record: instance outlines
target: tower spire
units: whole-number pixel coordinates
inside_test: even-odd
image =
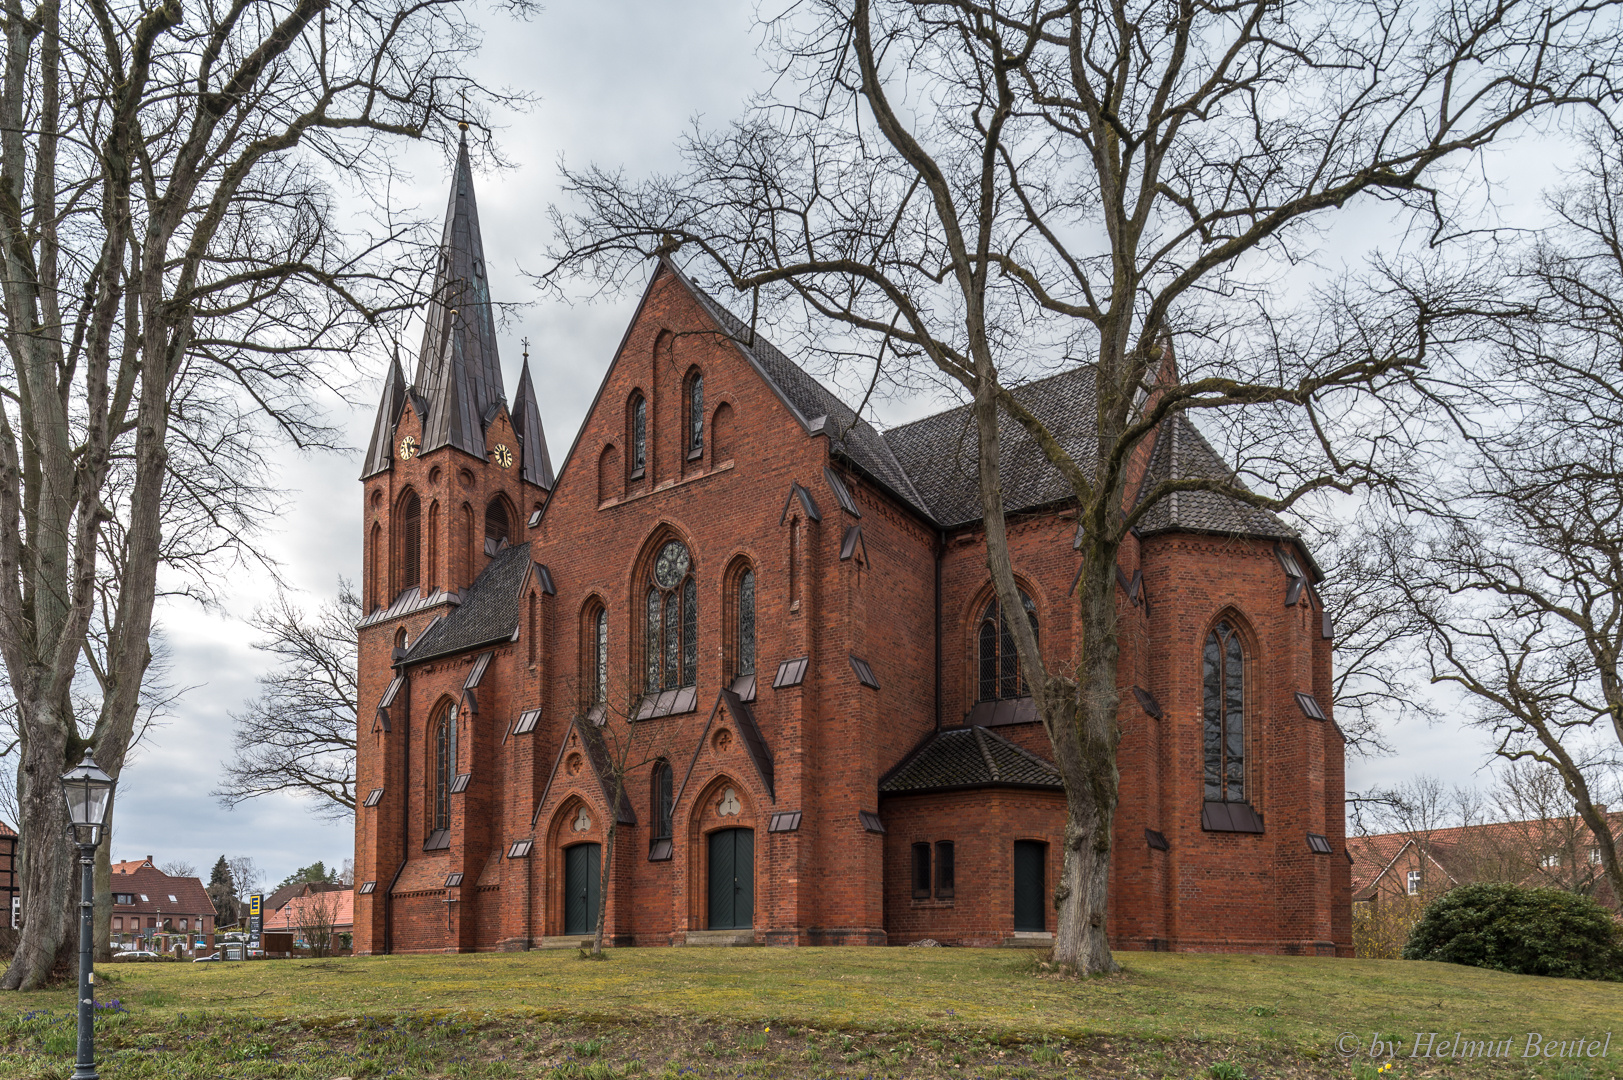
[[[464,121],[446,217],[413,387],[429,404],[424,428],[423,453],[449,444],[481,459],[487,456],[483,429],[506,399],[501,370],[467,142],[467,126]]]
[[[406,402],[407,389],[399,357],[396,353],[386,377],[370,442],[365,458],[361,479],[366,479],[391,467],[393,458],[393,435]]]
[[[524,359],[512,409],[512,422],[520,441],[521,475],[523,480],[550,491],[555,484],[548,450],[529,369],[528,340],[524,339]]]

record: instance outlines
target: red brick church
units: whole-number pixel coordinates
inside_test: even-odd
[[[691,282],[669,258],[660,260],[577,436],[554,473],[527,358],[511,401],[503,386],[467,148],[458,159],[423,345],[410,384],[397,363],[386,384],[363,470],[365,513],[354,945],[359,953],[520,949],[577,938],[596,928],[602,860],[611,862],[604,932],[612,944],[1037,944],[1052,934],[1064,815],[1061,785],[988,579],[976,489],[972,417],[961,407],[882,432]],[[1125,546],[1120,567],[1122,735],[1109,928],[1116,948],[1350,954],[1349,871],[1343,828],[1343,740],[1330,715],[1332,625],[1315,588],[1317,570],[1295,531],[1272,515],[1207,493],[1182,493],[1159,504]],[[1011,425],[1003,437],[1011,545],[1028,617],[1056,665],[1075,651],[1076,508],[1034,444]],[[1082,451],[1094,420],[1090,368],[1079,366],[1019,391],[1049,426]],[[1181,416],[1161,426],[1145,475],[1230,475],[1195,427]]]

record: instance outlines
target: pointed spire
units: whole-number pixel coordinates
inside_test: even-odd
[[[407,399],[408,392],[398,354],[393,360],[385,382],[374,425],[374,429],[364,461],[362,481],[392,467],[394,433]]]
[[[484,426],[506,400],[500,363],[464,124],[457,160],[413,389],[429,402],[422,449],[425,453],[448,444],[482,459],[486,456]]]
[[[550,491],[555,484],[547,445],[539,413],[537,400],[531,379],[528,360],[528,344],[526,340],[523,365],[515,396],[511,417],[514,428],[520,440],[521,475],[523,480]]]

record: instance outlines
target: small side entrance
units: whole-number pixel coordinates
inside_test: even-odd
[[[753,924],[753,830],[744,828],[718,830],[709,836],[708,929],[750,929]]]
[[[1047,844],[1035,841],[1016,841],[1014,853],[1014,930],[1043,932],[1047,930],[1044,903],[1046,891],[1045,870]]]
[[[600,845],[596,843],[584,843],[565,848],[565,934],[587,934],[595,931],[600,899]]]

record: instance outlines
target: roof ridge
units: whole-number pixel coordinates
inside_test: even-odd
[[[977,725],[972,727],[980,752],[987,766],[991,780],[998,781],[1001,777],[986,741],[987,731],[982,727]]]
[[[987,736],[996,740],[1042,767],[1051,770],[1058,776],[1058,769],[1057,764],[1038,755],[1001,735],[988,729],[984,731]]]
[[[1038,386],[1043,383],[1073,376],[1080,368],[1097,368],[1096,362],[1082,361],[1074,367],[1040,376],[1027,381],[1009,385],[1005,388],[1011,392]],[[879,432],[883,436],[934,420],[961,409],[970,409],[973,405],[972,401],[951,406],[899,424],[887,426]]]
[[[711,314],[727,337],[810,434],[820,433],[829,437],[831,451],[837,449],[864,471],[933,521],[934,514],[879,430],[841,397],[714,297],[701,288],[668,256],[660,256],[676,278]],[[780,360],[805,380],[807,389],[824,399],[818,402],[821,413],[810,413],[794,401],[787,387],[767,369],[762,357],[769,360]],[[873,440],[891,477],[881,476],[868,464],[857,459],[850,435],[859,430]],[[751,342],[747,347],[738,332],[746,328],[750,330]],[[836,432],[829,431],[830,422],[845,429],[836,442]],[[838,419],[827,410],[830,404],[846,414]],[[820,417],[824,422],[820,432],[812,427]]]

